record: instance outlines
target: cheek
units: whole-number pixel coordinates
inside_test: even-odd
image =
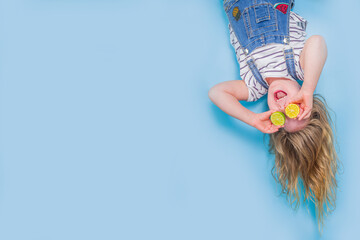
[[[296,95],[301,89],[301,86],[299,84],[295,83],[294,84],[293,86],[290,90],[292,95]]]
[[[269,97],[268,96],[267,102],[269,109],[273,109],[275,106],[274,100]]]

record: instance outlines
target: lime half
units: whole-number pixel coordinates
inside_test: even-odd
[[[296,104],[290,104],[286,107],[285,111],[286,115],[290,118],[295,118],[299,115],[300,111],[300,109],[298,105]]]
[[[281,112],[277,111],[279,112],[276,112],[272,113],[270,119],[273,124],[277,126],[281,126],[284,125],[285,121],[285,114]]]

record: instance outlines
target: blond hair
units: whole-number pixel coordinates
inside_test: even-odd
[[[325,100],[321,95],[315,94],[313,100],[313,107],[310,119],[306,127],[296,132],[291,133],[282,128],[277,132],[270,135],[269,146],[269,152],[275,155],[275,163],[272,169],[272,174],[275,179],[282,186],[282,193],[285,193],[290,205],[298,209],[300,202],[300,196],[299,192],[302,184],[304,192],[304,202],[307,200],[314,202],[317,219],[320,232],[322,231],[324,217],[335,209],[336,192],[337,186],[336,174],[339,167],[339,161],[337,153],[335,149],[335,140],[332,128],[334,128],[332,120],[328,110],[328,106]]]

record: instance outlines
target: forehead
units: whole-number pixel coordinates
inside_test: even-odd
[[[302,129],[308,124],[309,120],[310,119],[304,119],[300,121],[296,119],[294,119],[286,118],[285,124],[284,125],[284,129],[288,132],[294,132],[298,131]]]

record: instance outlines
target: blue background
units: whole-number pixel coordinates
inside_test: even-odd
[[[227,239],[327,240],[354,239],[360,234],[360,209],[359,114],[358,98],[359,78],[356,71],[359,67],[358,29],[360,2],[355,0],[305,0],[297,2],[294,10],[309,21],[308,35],[319,34],[324,36],[328,45],[328,59],[316,91],[324,95],[336,115],[339,155],[344,165],[343,174],[339,176],[339,188],[336,211],[327,219],[322,239],[318,233],[313,209],[302,205],[297,212],[290,208],[271,175],[273,160],[263,142],[263,134],[224,113],[208,99],[208,90],[218,82],[239,79],[239,67],[229,40],[228,23],[220,0],[144,1],[96,0],[0,0],[0,154],[0,240],[27,239],[36,240],[121,239],[125,240],[142,239],[170,240]],[[266,105],[264,99],[256,103],[245,103],[254,112],[265,111]]]

